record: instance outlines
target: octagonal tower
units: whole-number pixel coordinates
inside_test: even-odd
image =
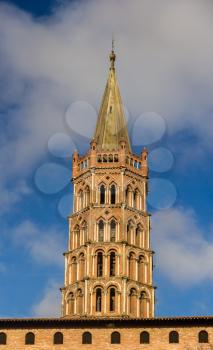
[[[73,177],[72,181],[74,186],[73,207],[73,212],[69,217],[69,239],[68,250],[65,254],[65,284],[62,290],[62,317],[118,317],[141,318],[154,316],[154,289],[152,277],[153,261],[153,253],[150,246],[150,217],[148,213],[146,203],[148,174],[147,149],[143,150],[140,156],[134,155],[132,152],[121,98],[115,72],[115,54],[113,49],[110,55],[110,66],[108,79],[100,109],[95,132],[88,152],[80,158],[76,151],[73,155]]]

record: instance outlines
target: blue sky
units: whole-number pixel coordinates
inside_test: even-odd
[[[12,4],[25,11],[32,14],[32,15],[37,17],[46,16],[50,15],[54,10],[55,6],[59,5],[59,1],[55,0],[45,0],[45,2],[42,0],[33,1],[17,0],[7,0],[9,1],[5,1],[5,3]]]
[[[157,289],[156,315],[192,315],[213,314],[212,288],[213,284],[213,225],[212,216],[213,185],[212,145],[213,125],[212,118],[213,104],[212,100],[213,76],[212,17],[213,7],[211,1],[187,0],[183,3],[163,0],[155,4],[147,0],[131,2],[127,0],[122,1],[123,16],[120,16],[120,2],[108,1],[11,1],[0,1],[0,88],[0,221],[1,225],[0,254],[0,317],[18,317],[59,315],[60,309],[60,296],[59,287],[63,286],[63,253],[67,247],[68,231],[65,216],[71,208],[72,190],[69,180],[71,173],[71,154],[76,147],[81,153],[86,150],[92,133],[107,77],[109,51],[113,32],[116,38],[117,70],[121,92],[125,105],[130,134],[135,152],[139,153],[143,146],[147,146],[150,154],[150,184],[149,209],[152,215],[152,244],[155,251],[155,265],[154,278]]]

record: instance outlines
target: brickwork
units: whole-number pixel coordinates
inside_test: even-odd
[[[132,317],[152,317],[154,313],[154,290],[152,282],[152,252],[150,248],[150,225],[149,216],[146,210],[147,180],[147,161],[142,153],[142,159],[137,158],[137,163],[143,163],[143,167],[138,168],[129,163],[129,158],[125,155],[125,165],[123,165],[122,160],[125,149],[121,149],[115,154],[111,151],[112,162],[99,162],[100,154],[106,158],[106,154],[97,153],[93,143],[91,149],[83,161],[85,168],[81,169],[82,160],[75,153],[73,159],[73,169],[77,165],[73,179],[74,187],[74,209],[69,221],[69,249],[65,255],[65,286],[62,291],[63,298],[63,315],[78,316],[108,316],[128,315]],[[113,287],[113,306],[110,294]],[[114,254],[114,260],[111,265],[111,254]],[[99,292],[99,307],[97,300]],[[89,162],[93,158],[93,165]],[[116,156],[116,162],[112,161]]]
[[[69,219],[69,239],[68,250],[65,254],[65,284],[62,290],[62,315],[73,317],[79,316],[112,317],[122,316],[137,317],[154,317],[154,288],[152,280],[152,272],[153,266],[152,257],[153,253],[150,246],[150,219],[146,206],[148,173],[147,152],[145,148],[139,157],[132,154],[119,91],[116,79],[114,64],[115,56],[113,52],[110,57],[111,63],[109,78],[104,95],[96,127],[95,138],[91,142],[91,146],[86,155],[80,157],[76,151],[73,155],[73,185],[74,189],[73,204],[73,212]]]
[[[25,329],[6,329],[0,330],[7,334],[7,345],[0,345],[2,349],[9,350],[23,350],[23,348],[38,350],[46,350],[61,349],[65,350],[90,349],[102,350],[103,348],[107,350],[116,348],[116,349],[135,350],[143,349],[162,350],[168,349],[177,350],[197,350],[213,349],[213,327],[198,327],[158,327],[136,328],[132,327],[106,328],[93,328],[88,327],[76,328],[63,328]],[[198,342],[198,333],[205,329],[208,333],[208,344],[203,344]],[[25,335],[29,332],[33,332],[35,335],[35,345],[25,345]],[[169,344],[169,333],[174,330],[178,332],[179,336],[179,343]],[[150,337],[150,341],[149,344],[140,344],[140,332],[147,331]],[[59,331],[63,334],[63,344],[54,345],[53,342],[54,334]],[[82,334],[85,332],[90,332],[92,336],[92,344],[82,344]],[[111,334],[115,331],[120,332],[120,344],[111,344]]]

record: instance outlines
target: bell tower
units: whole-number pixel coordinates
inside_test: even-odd
[[[96,318],[105,317],[124,317],[135,318],[154,317],[154,288],[152,279],[153,259],[153,253],[150,246],[150,217],[147,211],[146,203],[148,174],[147,149],[143,150],[140,156],[134,155],[132,152],[121,98],[116,76],[115,67],[116,56],[113,48],[110,55],[110,65],[108,78],[99,113],[95,132],[88,151],[85,155],[80,157],[76,151],[73,155],[73,184],[74,188],[73,205],[73,212],[69,217],[69,238],[68,249],[65,254],[65,284],[62,290],[62,316],[70,318],[89,317]]]

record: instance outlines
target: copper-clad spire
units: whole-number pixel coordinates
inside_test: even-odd
[[[126,145],[126,149],[131,152],[131,147],[129,139],[127,126],[126,124],[123,106],[118,85],[115,70],[115,61],[116,57],[114,49],[114,39],[112,42],[112,49],[109,57],[110,59],[110,66],[108,79],[102,101],[97,122],[94,138],[97,143],[97,150],[102,151],[107,151],[118,150],[120,146],[120,141],[125,141]]]

